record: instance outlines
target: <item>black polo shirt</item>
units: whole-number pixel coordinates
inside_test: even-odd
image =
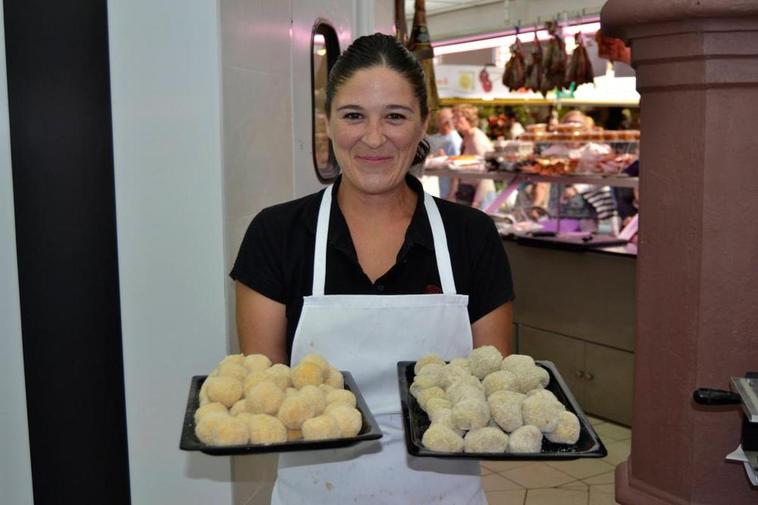
[[[230,276],[261,294],[286,306],[287,326],[287,350],[289,354],[303,304],[303,297],[312,295],[313,262],[317,216],[323,191],[264,209],[252,221],[246,233]],[[431,229],[423,202],[423,189],[417,178],[408,175],[405,182],[419,195],[416,208],[393,267],[373,283],[361,270],[347,224],[336,199],[340,178],[334,186],[327,243],[325,294],[428,294],[441,292]],[[468,312],[471,323],[514,298],[510,267],[501,240],[492,220],[481,211],[435,198],[445,229],[457,293],[469,295]]]

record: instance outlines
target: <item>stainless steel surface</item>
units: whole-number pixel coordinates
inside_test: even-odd
[[[758,423],[758,379],[754,379],[742,377],[731,377],[731,384],[732,390],[740,395],[742,399],[742,405],[748,420],[752,423]]]

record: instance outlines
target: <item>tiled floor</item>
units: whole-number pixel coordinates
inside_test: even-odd
[[[631,441],[631,429],[590,417],[592,423],[608,451],[608,456],[601,459],[581,459],[569,461],[534,462],[522,461],[481,461],[482,481],[490,505],[614,505],[614,468],[629,456]]]

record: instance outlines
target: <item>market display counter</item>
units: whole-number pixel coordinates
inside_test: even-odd
[[[635,324],[635,282],[636,256],[627,245],[614,251],[599,249],[576,251],[524,244],[511,237],[504,237],[504,243],[512,268],[516,298],[514,305],[514,325],[518,352],[554,362],[586,412],[621,424],[631,425]]]

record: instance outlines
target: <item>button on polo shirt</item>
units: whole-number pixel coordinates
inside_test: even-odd
[[[316,223],[323,190],[312,195],[264,209],[253,220],[246,233],[230,276],[265,296],[286,306],[287,326],[287,348],[289,353],[303,304],[303,297],[311,295]],[[373,283],[361,269],[347,224],[337,202],[340,178],[335,182],[327,241],[325,294],[391,295],[396,294],[428,294],[441,292],[431,229],[423,202],[423,187],[415,177],[407,176],[406,183],[417,193],[417,204],[395,264]],[[472,322],[514,298],[510,268],[501,240],[491,219],[480,211],[435,198],[444,224],[457,292],[469,296],[468,316]]]

